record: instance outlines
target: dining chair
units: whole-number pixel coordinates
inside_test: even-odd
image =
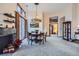
[[[31,35],[31,46],[34,41],[35,43],[36,37],[35,36]]]
[[[28,33],[28,45],[30,43],[31,39],[31,33]]]
[[[33,42],[35,42],[36,37],[31,33],[29,33],[28,38],[28,45],[30,42],[32,46]]]
[[[45,41],[46,43],[47,32],[45,34]]]
[[[44,33],[40,33],[40,38],[39,42],[40,44],[43,43],[44,45]]]

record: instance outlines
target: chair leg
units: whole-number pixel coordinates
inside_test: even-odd
[[[39,45],[41,45],[41,41],[39,41]]]
[[[42,41],[44,45],[44,38]]]
[[[45,38],[45,43],[46,41],[46,36]]]
[[[28,44],[29,46],[29,42],[30,42],[28,39]]]
[[[32,46],[32,42],[31,40],[31,44]]]

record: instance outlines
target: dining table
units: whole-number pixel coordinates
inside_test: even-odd
[[[35,42],[38,43],[38,41],[42,40],[37,38],[39,37],[40,39],[41,37],[41,33],[31,33],[31,36],[34,37],[35,37]]]

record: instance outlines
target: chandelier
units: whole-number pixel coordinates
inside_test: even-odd
[[[36,7],[36,13],[35,18],[32,19],[32,22],[36,23],[34,22],[41,22],[41,19],[39,19],[37,14],[39,14],[37,12],[39,11],[37,10],[38,8],[39,3],[34,3],[34,4]]]

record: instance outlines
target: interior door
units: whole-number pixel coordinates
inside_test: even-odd
[[[49,25],[50,30],[49,28],[50,35],[51,34],[53,34],[53,26],[51,25]]]

